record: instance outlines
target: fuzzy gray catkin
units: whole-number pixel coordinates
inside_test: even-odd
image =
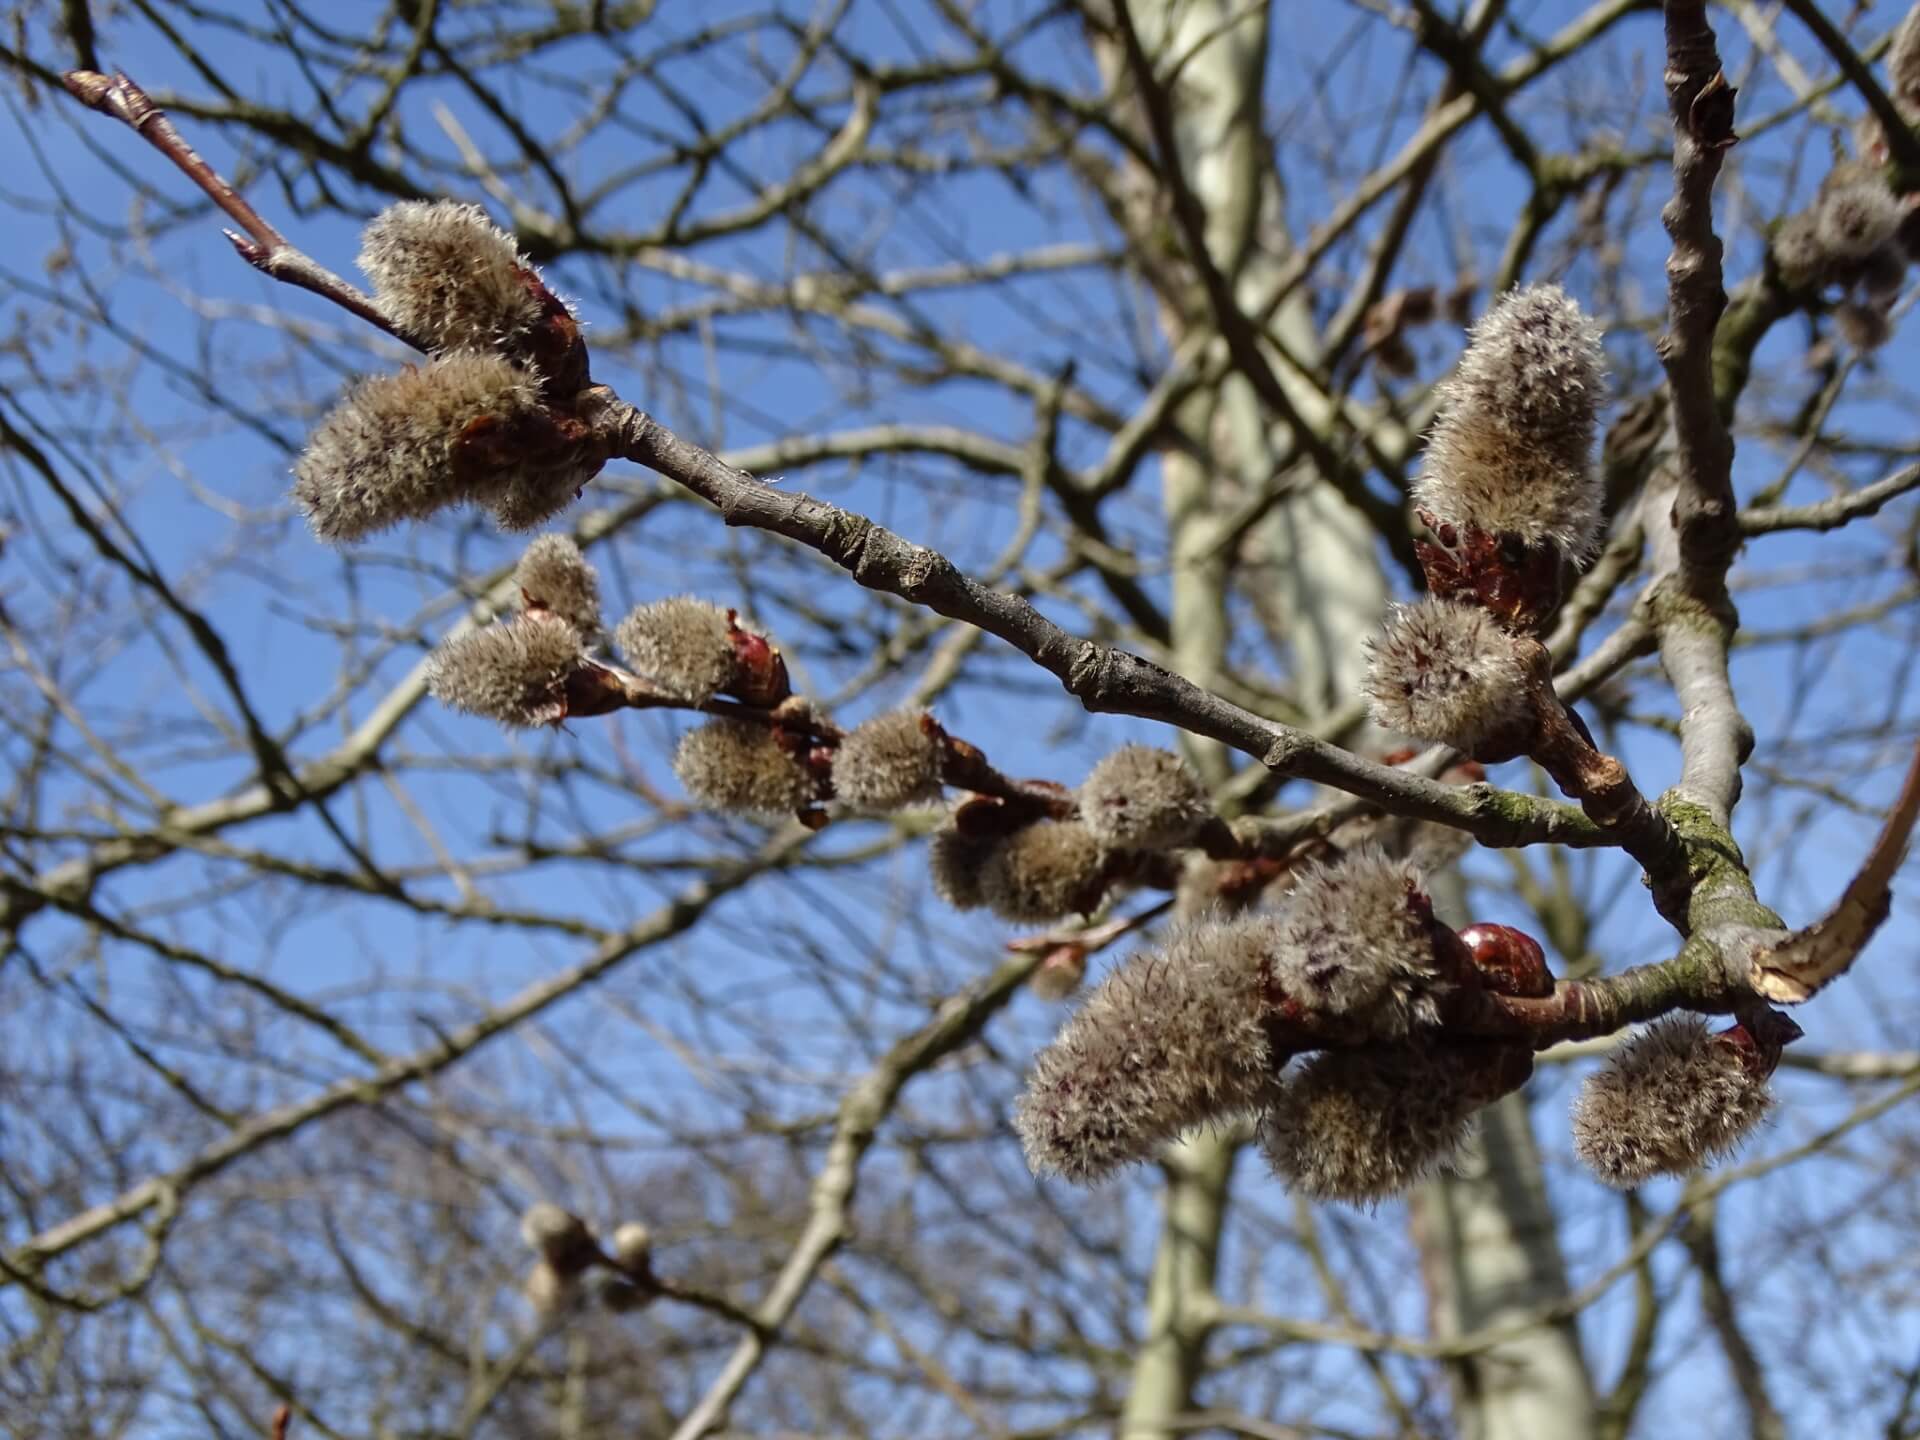
[[[1259,956],[1211,921],[1176,932],[1160,949],[1137,952],[1109,975],[1037,1058],[1015,1110],[1015,1124],[1032,1170],[1082,1183],[1098,1181],[1125,1164],[1150,1158],[1159,1146],[1194,1126],[1251,1112],[1270,1077],[1274,1058],[1263,1026]]]
[[[1185,760],[1173,752],[1138,744],[1128,744],[1101,759],[1079,789],[1078,800],[1082,821],[1101,843],[1113,849],[1159,850],[1188,844],[1214,814],[1206,787]]]
[[[463,353],[438,357],[394,374],[365,379],[353,387],[315,429],[294,469],[293,498],[319,538],[332,542],[353,541],[404,521],[421,519],[461,502],[490,500],[499,485],[491,479],[477,483],[460,473],[455,449],[475,421],[489,418],[506,425],[532,414],[540,403],[533,377],[496,355]]]
[[[541,304],[528,284],[528,267],[511,236],[495,226],[479,206],[448,201],[401,201],[382,212],[365,228],[359,264],[371,281],[379,304],[401,329],[436,351],[500,349],[512,345],[540,320]]]
[[[1790,286],[1803,287],[1815,284],[1823,278],[1829,259],[1827,250],[1821,236],[1817,212],[1809,209],[1789,217],[1778,226],[1771,240],[1771,251],[1782,278]]]
[[[1911,121],[1920,116],[1920,4],[1910,8],[1895,31],[1887,58],[1888,91],[1905,118]]]
[[[780,743],[765,724],[727,717],[712,719],[684,735],[673,758],[673,769],[692,799],[706,809],[771,818],[792,814],[813,800],[817,787],[811,775]]]
[[[693,704],[704,704],[733,683],[737,668],[727,610],[691,596],[678,596],[635,607],[615,630],[614,644],[636,672],[651,682],[665,695]]]
[[[554,614],[523,613],[493,624],[447,638],[433,653],[427,676],[428,692],[453,709],[490,718],[510,727],[537,727],[566,717],[566,679],[587,659],[584,638],[572,624]]]
[[[980,873],[980,893],[987,907],[1002,918],[1019,923],[1041,923],[1095,910],[1102,896],[1102,877],[1107,855],[1087,826],[1076,820],[1041,819],[997,840],[988,851]]]
[[[1311,866],[1299,872],[1288,900],[1277,918],[1242,923],[1272,926],[1270,987],[1307,1011],[1361,1024],[1372,1034],[1391,1040],[1438,1021],[1437,1002],[1447,985],[1434,957],[1431,908],[1417,869],[1370,846],[1351,851],[1333,864]]]
[[[1468,1132],[1476,1103],[1458,1074],[1431,1051],[1411,1048],[1391,1050],[1330,1051],[1317,1055],[1270,1090],[1259,1131],[1259,1145],[1273,1172],[1292,1188],[1312,1198],[1366,1204],[1403,1192],[1449,1162]]]
[[[563,457],[559,464],[539,463],[542,457],[530,453],[523,463],[494,478],[475,496],[490,512],[499,530],[517,533],[534,529],[564,512],[577,499],[583,487],[595,477],[602,461],[592,458],[576,461]]]
[[[597,634],[602,620],[598,576],[572,539],[557,534],[536,538],[523,554],[516,567],[514,578],[526,605],[545,609],[572,623],[585,637]]]
[[[848,733],[836,749],[832,763],[832,777],[837,797],[860,809],[884,812],[938,800],[942,794],[940,777],[941,749],[936,732],[929,731],[919,710],[900,710],[873,717]]]
[[[544,1318],[555,1317],[578,1306],[584,1293],[584,1289],[579,1272],[564,1273],[545,1260],[540,1260],[529,1271],[522,1285],[523,1295],[537,1314]]]
[[[1454,374],[1440,386],[1440,410],[1415,487],[1415,499],[1443,522],[1517,537],[1528,544],[1552,544],[1576,560],[1592,553],[1601,521],[1601,488],[1591,460],[1598,409],[1605,396],[1604,354],[1598,330],[1557,285],[1537,285],[1510,292],[1474,327],[1468,347]]]
[[[1628,1038],[1601,1069],[1586,1079],[1571,1109],[1574,1152],[1600,1180],[1619,1188],[1631,1187],[1660,1175],[1681,1175],[1734,1151],[1764,1119],[1773,1104],[1768,1079],[1740,1046],[1712,1033],[1699,1016],[1681,1015],[1666,1017]]]
[[[1875,303],[1850,300],[1838,304],[1833,312],[1837,331],[1858,351],[1870,351],[1880,348],[1892,338],[1893,323],[1886,309]]]
[[[981,908],[986,905],[985,870],[997,842],[991,837],[967,835],[949,825],[935,832],[929,843],[927,859],[932,886],[937,896],[954,909],[964,911]]]
[[[1904,211],[1878,172],[1856,162],[1837,167],[1827,178],[1815,207],[1817,233],[1826,255],[1845,262],[1864,260],[1891,239],[1899,227]]]
[[[612,1258],[619,1267],[630,1272],[644,1272],[650,1263],[652,1244],[652,1236],[649,1227],[639,1222],[626,1222],[617,1227],[613,1235],[611,1244]]]
[[[1087,963],[1086,951],[1072,945],[1065,945],[1047,955],[1029,978],[1028,985],[1034,994],[1046,1001],[1059,1002],[1078,990],[1085,978]]]
[[[1526,672],[1512,638],[1484,609],[1459,600],[1428,597],[1412,604],[1394,607],[1380,632],[1369,640],[1367,688],[1373,722],[1387,730],[1452,746],[1469,755],[1486,741],[1517,735],[1532,722]]]

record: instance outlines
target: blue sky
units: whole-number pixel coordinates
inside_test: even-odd
[[[234,260],[205,213],[130,213],[123,171],[135,168],[185,207],[195,198],[124,132],[52,95],[28,105],[15,88],[0,124],[5,151],[0,332],[32,335],[27,352],[0,356],[8,419],[87,452],[110,435],[111,477],[74,465],[68,480],[112,495],[115,520],[221,630],[259,715],[304,759],[322,753],[421,652],[385,628],[448,624],[447,584],[510,562],[518,544],[465,517],[370,542],[352,572],[306,537],[284,501],[289,449],[348,375],[397,363],[397,350],[311,298],[275,287]],[[579,958],[576,941],[419,920],[370,900],[322,908],[290,884],[222,899],[215,867],[185,859],[117,876],[102,897],[313,997],[339,998],[392,1047]],[[664,947],[623,978],[621,995],[648,994],[663,1028],[710,1046],[750,1048],[755,1030],[728,1017],[783,1005],[818,1032],[791,1036],[788,1061],[847,1064],[846,993],[792,962],[801,949],[890,955],[874,1033],[892,1034],[987,963],[1002,936],[947,913],[891,928],[818,874],[731,898],[691,942]],[[967,424],[1018,444],[1032,431],[1032,412],[984,384],[905,385],[779,317],[733,321],[598,365],[599,375],[703,443],[735,447],[872,423]],[[670,504],[603,558],[614,608],[684,589],[748,603],[774,626],[801,606],[836,623],[838,640],[796,648],[803,684],[830,694],[861,667],[875,618],[860,591],[807,556],[774,558],[693,505]],[[1407,131],[1417,107],[1391,111],[1405,53],[1356,8],[1315,2],[1288,6],[1269,81],[1293,219],[1309,223],[1329,202],[1314,162],[1351,132],[1338,189]],[[124,625],[138,597],[87,596],[65,657],[88,714],[150,783],[183,804],[215,796],[246,777],[204,719],[153,632]],[[833,191],[835,225],[873,266],[921,265],[1101,235],[1098,221],[1056,172],[1025,194],[990,175],[957,175],[915,194],[863,173]],[[1742,650],[1735,676],[1767,762],[1787,741],[1895,720],[1912,734],[1913,606],[1834,646]],[[1102,281],[1070,273],[999,293],[964,290],[928,297],[921,312],[982,348],[1045,371],[1077,355],[1081,383],[1116,405],[1138,396],[1139,324]],[[939,711],[1008,770],[1076,780],[1101,752],[1152,728],[1080,712],[990,640],[978,671]],[[882,461],[792,479],[977,567],[997,552],[1012,521],[1004,482],[932,461]],[[1892,591],[1885,540],[1772,537],[1749,548],[1735,577],[1747,627],[1773,632]],[[1742,808],[1737,828],[1772,904],[1798,924],[1830,904],[1872,835],[1872,820],[1782,793]],[[1623,96],[1637,97],[1626,144],[1660,144],[1656,17],[1626,20],[1587,61],[1543,80],[1518,111],[1562,150],[1620,125]],[[1529,278],[1558,278],[1606,319],[1622,390],[1647,382],[1661,298],[1657,171],[1616,271],[1581,253],[1563,216],[1539,248]],[[1466,135],[1407,254],[1405,283],[1446,282],[1464,264],[1486,276],[1522,198],[1515,172],[1488,128]],[[663,760],[681,721],[650,715],[524,740],[423,708],[395,742],[400,756],[575,755],[675,794]],[[1809,1043],[1824,1048],[1901,1046],[1914,1031],[1910,901],[1903,900],[1857,977],[1808,1009]],[[1759,225],[1808,195],[1825,166],[1825,135],[1796,122],[1737,150],[1720,196],[1734,281],[1759,263]],[[18,467],[0,474],[0,518],[35,537],[0,556],[0,603],[48,621],[64,592],[55,557],[85,553],[51,497]],[[543,866],[499,884],[496,896],[612,920],[642,915],[685,882],[681,868]],[[473,778],[415,770],[406,789],[460,854],[482,855],[520,824],[533,792],[526,775]],[[655,315],[702,292],[644,269],[567,260],[551,272],[594,330],[618,330],[624,306]],[[350,273],[355,225],[307,211],[317,192],[251,148],[239,166],[263,211],[320,260]],[[1837,429],[1911,447],[1913,333],[1900,333],[1835,412]],[[587,1001],[552,1017],[568,1035],[622,1034],[607,1073],[697,1116],[708,1103],[667,1048],[641,1050]],[[537,134],[557,135],[593,101],[606,77],[550,58],[500,83]],[[335,817],[389,865],[431,865],[435,851],[390,793],[371,783],[335,804]],[[198,1023],[142,955],[107,946],[98,976],[120,995],[152,987],[151,1042],[200,1063]],[[423,86],[404,102],[411,133],[432,137],[448,168],[429,185],[483,201],[428,111],[436,98],[488,150],[501,134],[456,86]],[[261,100],[309,110],[304,84],[274,48],[208,31],[208,52]],[[1736,1234],[1748,1205],[1820,1207],[1823,1186],[1856,1195],[1859,1164],[1821,1163],[1728,1196],[1725,1223]],[[765,83],[740,55],[675,73],[710,128],[754,105]],[[773,279],[819,263],[805,240],[755,232],[699,246],[695,258]],[[78,1010],[44,1002],[22,1007],[0,1035],[48,1063],[98,1042]],[[701,819],[658,826],[622,851],[642,863],[740,852],[752,834]],[[1667,954],[1674,942],[1630,885],[1594,942],[1614,965]],[[154,89],[204,90],[151,31],[111,29],[108,56]],[[1869,808],[1889,799],[1904,755],[1859,743],[1829,750],[1845,796]],[[305,816],[256,822],[235,840],[330,865],[350,865],[337,837]],[[1109,515],[1119,540],[1138,546],[1152,594],[1166,593],[1156,504],[1148,484]],[[1583,1275],[1617,1247],[1617,1213],[1583,1194],[1570,1202],[1569,1250]],[[1788,1110],[1770,1144],[1790,1144],[1845,1108],[1834,1082],[1787,1080]],[[943,42],[855,4],[849,33],[870,56],[902,59]],[[1629,727],[1620,744],[1643,789],[1655,794],[1677,776],[1676,749],[1654,729]],[[674,188],[667,176],[623,188],[599,222],[644,231]],[[749,7],[666,5],[633,44],[641,52]],[[818,136],[771,126],[744,153],[756,179],[779,176]],[[630,794],[586,779],[567,792],[582,824],[610,826],[634,819]],[[575,178],[612,173],[652,138],[605,134],[564,160]],[[1771,482],[1785,452],[1750,435],[1736,464],[1743,495]],[[284,1058],[293,1088],[337,1069],[341,1056],[305,1035]],[[857,871],[868,895],[915,892],[918,868],[897,856]],[[1041,1040],[1058,1015],[1022,1000],[1002,1042],[1011,1051]],[[45,797],[78,828],[98,827],[97,790],[73,784]],[[1031,42],[1033,63],[1085,79],[1069,48],[1045,31]],[[188,135],[217,166],[234,167],[233,137],[183,118]],[[1789,372],[1752,409],[1785,415],[1815,381]],[[1764,70],[1744,86],[1742,114],[1768,114],[1786,97]],[[1514,12],[1526,33],[1549,34],[1577,7],[1535,4]],[[53,293],[105,295],[111,326],[62,309]],[[1800,321],[1778,327],[1761,360],[1786,361],[1806,344]],[[332,699],[343,668],[366,664],[377,677],[341,710]],[[1575,859],[1600,894],[1624,879],[1615,858]],[[717,214],[748,192],[720,173],[697,207]],[[1063,449],[1074,464],[1098,454],[1099,436],[1069,424]],[[1749,47],[1721,12],[1722,49],[1738,79]],[[48,917],[29,936],[52,955],[73,929]],[[861,846],[877,832],[856,824],[821,838],[822,849]],[[712,1028],[673,999],[683,986],[713,1002]],[[234,409],[210,415],[199,389],[209,369]],[[1560,1106],[1541,1110],[1548,1149],[1565,1156]],[[224,704],[204,662],[179,661],[216,708]],[[648,477],[613,466],[603,491],[643,490]],[[1857,483],[1885,472],[1868,457],[1834,464]],[[1904,503],[1871,523],[1891,535],[1913,520]],[[679,132],[685,123],[662,99],[646,123]],[[1893,1243],[1869,1225],[1848,1230],[1848,1245]],[[1078,605],[1045,605],[1064,625],[1085,626]],[[798,1084],[794,1110],[817,1108],[824,1092]],[[1804,471],[1787,498],[1825,493]],[[1588,1331],[1618,1334],[1609,1303]],[[1912,1333],[1873,1339],[1911,1356]],[[349,204],[369,214],[380,198],[347,190]],[[1498,857],[1478,857],[1474,873],[1500,878]],[[1656,683],[1634,708],[1663,710]],[[883,686],[846,713],[894,698]],[[565,812],[536,833],[563,838]],[[282,324],[322,338],[295,346]],[[126,365],[135,340],[153,359]]]

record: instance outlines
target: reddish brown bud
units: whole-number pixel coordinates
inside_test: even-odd
[[[1504,996],[1543,998],[1552,994],[1555,982],[1546,962],[1542,947],[1532,937],[1513,927],[1489,923],[1474,923],[1460,930],[1457,936],[1486,989]]]
[[[771,707],[778,704],[791,694],[790,682],[782,653],[767,638],[741,626],[736,611],[729,609],[727,615],[729,638],[734,653],[735,673],[727,688],[729,692],[748,704]]]

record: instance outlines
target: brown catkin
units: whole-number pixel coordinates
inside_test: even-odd
[[[1573,300],[1555,285],[1537,285],[1510,292],[1474,327],[1467,350],[1453,376],[1440,386],[1441,412],[1430,437],[1414,497],[1441,521],[1517,537],[1528,544],[1551,544],[1577,560],[1594,550],[1601,520],[1601,489],[1592,462],[1597,412],[1605,394],[1604,356],[1598,331]]]
[[[784,749],[767,725],[733,718],[716,718],[686,733],[676,751],[672,766],[691,798],[706,809],[772,818],[794,813],[815,798],[816,786],[812,775]]]
[[[635,607],[614,631],[614,643],[631,667],[667,696],[694,704],[703,704],[731,685],[736,677],[736,661],[727,611],[713,603],[682,595]]]
[[[1723,1035],[1714,1035],[1698,1016],[1680,1015],[1665,1018],[1631,1036],[1582,1086],[1571,1109],[1574,1151],[1596,1176],[1609,1185],[1626,1189],[1660,1175],[1681,1175],[1734,1151],[1765,1118],[1772,1104],[1767,1075],[1749,1051]]]
[[[1449,1162],[1468,1133],[1476,1101],[1463,1076],[1438,1051],[1415,1047],[1391,1050],[1328,1051],[1314,1057],[1270,1090],[1259,1131],[1259,1145],[1273,1172],[1292,1188],[1312,1198],[1367,1204],[1401,1193]]]
[[[1412,604],[1394,607],[1380,632],[1368,641],[1367,691],[1374,723],[1387,730],[1449,745],[1469,755],[1486,742],[1523,736],[1533,723],[1526,672],[1512,637],[1484,609],[1461,600],[1427,597]]]
[[[1032,1170],[1083,1183],[1101,1180],[1121,1165],[1150,1158],[1162,1144],[1194,1126],[1251,1112],[1271,1075],[1274,1060],[1263,1024],[1259,955],[1215,923],[1205,922],[1174,933],[1161,948],[1135,953],[1094,990],[1052,1043],[1040,1052],[1015,1110],[1015,1124]]]
[[[448,201],[426,202],[402,201],[383,211],[365,228],[359,264],[371,281],[379,303],[400,328],[437,351],[502,349],[513,344],[540,320],[541,303],[528,283],[529,271],[512,237],[494,225],[479,206]]]
[[[426,678],[429,692],[453,709],[490,718],[510,727],[533,727],[557,722],[567,714],[565,681],[587,659],[583,636],[570,622],[546,612],[531,612],[445,639],[433,654]]]
[[[421,519],[461,502],[490,499],[495,481],[477,486],[456,468],[456,447],[474,422],[489,419],[508,425],[533,413],[540,403],[533,377],[498,356],[471,352],[443,356],[391,375],[368,378],[353,387],[315,429],[294,469],[293,498],[319,538],[330,542],[353,541],[404,521]]]
[[[850,805],[870,811],[889,812],[940,799],[941,748],[935,732],[930,732],[919,710],[901,710],[873,717],[847,734],[836,749],[832,763],[832,777],[837,796]]]
[[[1186,845],[1214,814],[1206,787],[1187,762],[1174,752],[1130,743],[1101,759],[1079,789],[1078,800],[1082,821],[1102,844],[1113,849],[1158,850]]]
[[[543,608],[573,624],[586,637],[598,633],[601,621],[598,576],[571,538],[549,534],[534,541],[523,554],[515,569],[515,581],[527,606]]]
[[[1106,856],[1099,842],[1081,821],[1042,819],[999,839],[991,848],[981,870],[981,894],[987,906],[1004,919],[1020,923],[1040,923],[1096,909],[1103,895],[1102,877]]]

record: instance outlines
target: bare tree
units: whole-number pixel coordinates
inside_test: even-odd
[[[1920,1357],[1912,1353],[1915,1007],[1897,877],[1920,803],[1915,445],[1901,324],[1920,235],[1920,15],[1604,0],[1582,11],[1215,0],[681,6],[412,1],[362,9],[15,3],[0,414],[0,713],[8,776],[0,822],[0,1420],[20,1437],[179,1433],[359,1436],[1334,1436],[1920,1435]]]

